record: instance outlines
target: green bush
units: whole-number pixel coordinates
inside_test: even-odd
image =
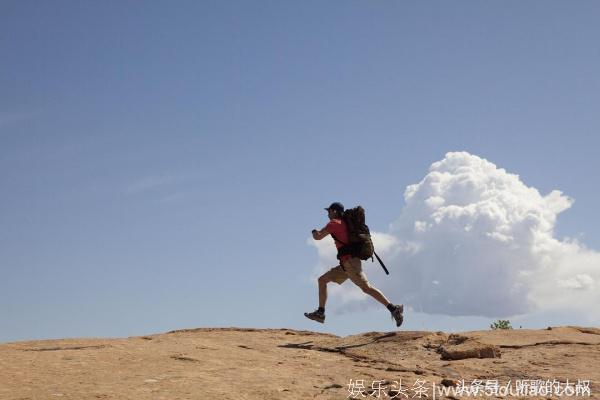
[[[490,325],[490,327],[492,330],[503,329],[513,329],[511,325],[509,320],[497,320]]]

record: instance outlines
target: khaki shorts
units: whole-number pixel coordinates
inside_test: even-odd
[[[362,289],[370,286],[366,276],[362,270],[361,260],[358,258],[350,258],[350,259],[341,263],[344,266],[339,265],[334,267],[324,274],[322,276],[323,279],[341,284],[349,278],[354,283]]]

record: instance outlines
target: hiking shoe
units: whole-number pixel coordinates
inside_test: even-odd
[[[403,305],[396,305],[394,311],[390,314],[392,314],[392,318],[395,320],[397,328],[398,327],[400,327],[403,321]]]
[[[312,320],[322,323],[324,323],[325,318],[325,314],[317,309],[317,310],[314,311],[310,313],[304,313],[305,317],[306,317]]]

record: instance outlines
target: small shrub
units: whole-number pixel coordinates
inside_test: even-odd
[[[490,325],[490,327],[492,330],[503,329],[513,329],[511,325],[509,320],[497,320]]]

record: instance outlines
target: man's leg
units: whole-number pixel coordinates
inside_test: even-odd
[[[332,268],[318,278],[319,298],[319,308],[324,308],[327,300],[327,284],[330,282],[335,282],[341,285],[348,277],[340,265]]]
[[[327,283],[331,281],[327,279],[327,275],[325,274],[321,276],[320,276],[318,280],[319,296],[319,308],[320,308],[324,309],[327,299]]]
[[[325,318],[325,306],[327,299],[327,284],[330,282],[335,282],[339,284],[343,283],[347,278],[347,276],[341,267],[338,265],[327,272],[318,278],[319,300],[319,307],[316,311],[309,313],[304,314],[307,318],[312,319],[318,322],[324,322]]]
[[[381,291],[374,287],[369,284],[361,288],[363,292],[371,296],[386,307],[390,303],[389,301]]]
[[[356,258],[352,258],[344,262],[344,266],[349,276],[354,283],[365,293],[371,296],[376,300],[382,304],[387,307],[390,302],[381,291],[371,285],[368,280],[366,276],[362,270],[362,264],[360,259]]]
[[[367,283],[368,284],[361,287],[364,293],[368,294],[374,298],[386,307],[391,313],[394,320],[395,320],[398,327],[402,324],[403,320],[403,305],[395,305],[389,302],[387,298],[383,294],[381,291]]]
[[[389,302],[389,301],[381,291],[371,285],[363,271],[360,259],[356,258],[352,258],[345,262],[344,266],[349,272],[350,278],[362,291],[375,299],[387,308],[391,312],[394,319],[396,320],[397,326],[401,326],[403,319],[403,305],[395,305]]]

